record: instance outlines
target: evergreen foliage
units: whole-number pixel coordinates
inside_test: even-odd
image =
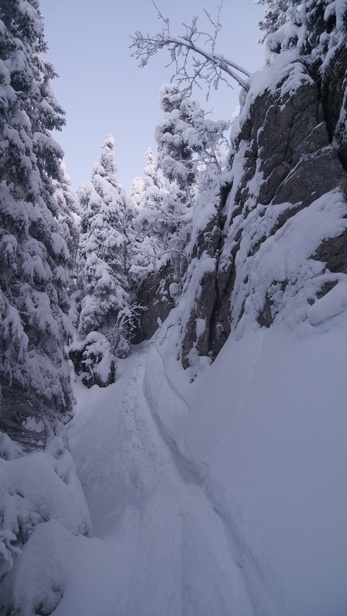
[[[162,219],[165,241],[165,249],[176,256],[184,251],[189,241],[191,230],[192,211],[199,189],[205,189],[212,174],[221,171],[221,164],[219,156],[219,150],[224,138],[224,133],[228,126],[227,122],[221,121],[215,122],[207,118],[205,113],[201,108],[199,102],[188,97],[187,93],[174,84],[165,84],[162,88],[160,94],[161,106],[164,112],[164,119],[157,127],[155,133],[158,150],[158,166],[161,170],[166,181],[166,196],[164,200],[162,211]],[[181,268],[186,266],[186,259],[179,259]]]
[[[57,201],[59,208],[59,223],[61,234],[64,238],[67,244],[70,256],[70,274],[75,278],[76,258],[79,240],[79,214],[80,210],[79,201],[76,192],[72,189],[71,180],[67,172],[65,164],[62,161],[61,168],[62,177],[61,181],[54,181],[55,191],[54,195]]]
[[[295,47],[303,55],[310,58],[318,69],[325,66],[333,54],[344,44],[347,28],[347,0],[256,0],[265,6],[265,15],[260,25],[264,33],[263,39],[272,53],[279,53],[287,49]]]
[[[216,122],[207,118],[199,103],[187,96],[187,92],[172,84],[165,84],[160,91],[160,99],[164,117],[155,130],[158,152],[158,163],[149,147],[146,153],[147,162],[143,178],[136,178],[137,193],[133,188],[133,202],[137,213],[134,223],[137,237],[131,271],[136,281],[140,282],[144,275],[154,270],[158,270],[169,261],[172,266],[170,270],[174,279],[181,280],[188,263],[186,250],[190,240],[193,212],[198,194],[214,184],[214,176],[220,174],[224,162],[221,150],[225,140],[224,133],[229,125],[223,121]]]
[[[186,92],[172,84],[165,84],[162,88],[160,94],[161,106],[165,114],[163,121],[157,126],[155,134],[158,148],[158,165],[169,182],[175,182],[182,193],[186,193],[186,201],[190,200],[192,194],[196,193],[197,185],[206,168],[212,167],[219,171],[221,170],[220,147],[224,139],[224,133],[228,127],[228,123],[224,121],[216,121],[210,120],[200,106],[199,102],[187,96]]]
[[[55,75],[52,65],[40,57],[46,50],[42,21],[37,0],[15,0],[0,3],[1,92],[0,149],[0,299],[0,381],[2,389],[0,428],[30,445],[35,433],[29,431],[28,418],[37,420],[37,435],[62,414],[68,414],[72,407],[72,396],[64,346],[69,337],[69,325],[66,315],[69,305],[66,291],[67,267],[70,257],[66,243],[60,233],[58,219],[59,212],[53,182],[61,180],[60,163],[62,151],[50,134],[51,129],[60,129],[64,122],[63,112],[52,94],[50,82]]]
[[[111,344],[112,352],[119,356],[127,355],[129,348],[123,316],[129,305],[129,283],[127,275],[128,265],[128,233],[132,212],[125,194],[117,179],[117,168],[115,158],[115,147],[113,137],[109,134],[102,149],[101,157],[95,163],[91,181],[83,186],[79,194],[81,209],[81,232],[78,259],[79,270],[77,283],[80,291],[79,316],[78,331],[83,337],[93,331],[98,331],[104,334]]]
[[[153,257],[163,249],[163,216],[165,221],[167,217],[164,212],[167,195],[167,190],[164,178],[157,166],[152,150],[149,147],[146,152],[146,156],[147,164],[144,170],[144,177],[141,178],[142,184],[142,189],[141,198],[137,206],[137,214],[134,223],[137,236],[142,243],[147,238],[153,249],[144,251],[143,257],[149,256]]]

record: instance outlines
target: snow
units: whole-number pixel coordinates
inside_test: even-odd
[[[344,366],[347,332],[346,323],[343,328],[306,339],[272,330],[258,330],[237,341],[231,337],[207,375],[194,401],[183,430],[187,450],[193,459],[204,460],[209,469],[205,487],[218,508],[235,527],[245,547],[245,571],[253,591],[260,602],[258,581],[253,579],[257,564],[265,580],[265,590],[274,600],[274,610],[270,612],[259,609],[259,613],[292,614],[344,614],[346,606],[347,536],[345,517],[347,494],[344,478],[347,458],[345,443],[346,424],[345,403],[347,391]],[[215,392],[219,392],[217,405]],[[251,558],[247,561],[247,551]]]
[[[346,403],[347,285],[345,273],[332,273],[314,256],[325,240],[341,236],[347,229],[345,197],[340,190],[331,191],[298,212],[298,204],[283,203],[269,208],[258,202],[261,171],[249,182],[250,198],[242,215],[234,216],[219,263],[220,272],[227,262],[239,230],[240,245],[235,259],[235,281],[232,298],[232,333],[212,366],[208,357],[199,357],[194,345],[189,354],[191,367],[183,372],[180,360],[182,338],[207,274],[216,275],[217,258],[197,246],[197,237],[217,217],[221,185],[234,182],[224,211],[232,218],[233,197],[245,168],[248,144],[244,140],[235,156],[232,171],[204,176],[205,188],[197,198],[195,213],[181,211],[184,231],[193,226],[190,246],[172,243],[174,253],[193,254],[185,278],[172,283],[168,291],[177,304],[151,340],[133,349],[129,357],[117,360],[116,382],[106,388],[85,389],[79,377],[74,384],[77,406],[73,421],[40,452],[26,454],[5,435],[0,434],[0,612],[22,616],[38,614],[70,616],[345,616],[347,603],[347,570]],[[91,288],[103,296],[109,289],[115,293],[107,308],[121,307],[127,293],[118,289],[102,259],[129,241],[119,230],[134,214],[115,178],[114,139],[109,135],[93,171],[93,180],[82,190],[90,229],[83,235],[83,258],[91,273]],[[26,231],[29,221],[52,231],[46,248],[36,240],[28,240],[26,268],[40,282],[64,279],[63,267],[52,272],[46,260],[48,247],[54,256],[69,257],[51,212],[42,206],[25,208],[22,202],[5,198],[1,192],[0,208]],[[183,142],[190,147],[193,161],[200,142],[199,130],[206,130],[212,148],[225,125],[206,122],[199,106],[188,99],[180,109],[169,112],[177,130],[174,136],[164,131],[167,118],[158,126],[157,137],[162,130],[161,164],[166,174],[184,178],[187,168],[167,151]],[[271,66],[250,78],[250,91],[234,124],[233,133],[247,120],[255,100],[265,92],[280,93],[281,102],[310,79],[297,51],[290,49],[272,58]],[[153,155],[147,152],[146,180],[136,182],[133,197],[139,230],[155,223],[158,243],[148,244],[153,260],[171,252],[159,248],[163,183],[156,177]],[[83,353],[84,369],[89,370],[93,354],[99,360],[93,373],[106,382],[114,362],[106,336],[92,330],[84,341],[75,343],[71,350]],[[36,328],[43,343],[57,337],[62,323],[48,312],[51,296],[36,292],[25,298],[37,319]],[[34,371],[30,382],[39,390],[62,395],[54,368],[45,357],[31,352],[26,363]],[[23,349],[27,342],[10,305],[2,301],[4,333]],[[82,302],[82,315],[102,319],[101,305],[91,291]],[[16,238],[8,233],[1,242],[9,267],[16,268]],[[62,152],[44,134],[34,136],[38,154],[49,148],[58,158]],[[273,322],[270,329],[260,327],[258,318],[267,301]],[[272,43],[284,44],[293,30],[285,26],[272,36]],[[194,320],[197,341],[208,328],[207,318]],[[30,170],[33,166],[14,130],[23,165]],[[341,23],[347,0],[330,3]],[[10,85],[3,88],[3,105],[11,101]],[[286,212],[294,214],[277,227],[277,222]],[[67,369],[59,372],[62,381],[69,379]],[[176,191],[166,207],[174,208]],[[152,209],[141,210],[146,200]],[[113,224],[103,233],[108,218]]]
[[[24,456],[21,449],[10,444],[8,437],[2,436],[0,443],[0,487],[1,519],[2,529],[0,535],[0,580],[2,583],[0,597],[0,611],[8,609],[10,605],[23,616],[31,616],[40,606],[47,611],[40,611],[47,614],[59,603],[66,580],[64,569],[64,562],[68,557],[70,545],[78,545],[82,535],[89,535],[91,531],[89,514],[79,480],[76,475],[74,463],[61,438],[57,437],[52,439],[44,452],[37,452]]]
[[[347,340],[347,299],[345,274],[330,274],[320,262],[311,258],[324,239],[337,236],[346,230],[346,203],[337,189],[315,201],[272,233],[277,218],[290,204],[278,205],[275,211],[260,204],[249,213],[239,251],[242,273],[235,283],[234,300],[236,306],[247,299],[242,319],[212,366],[202,360],[194,382],[190,384],[190,371],[183,372],[179,360],[180,327],[195,296],[202,271],[214,270],[213,258],[206,256],[199,260],[176,308],[162,325],[155,337],[118,364],[118,381],[102,392],[96,385],[86,394],[81,387],[75,392],[79,401],[77,413],[69,428],[69,442],[91,516],[95,539],[75,538],[65,582],[63,596],[54,614],[58,616],[73,616],[82,608],[84,616],[119,614],[128,616],[195,615],[314,616],[344,616],[347,602],[347,530],[344,517],[347,507],[345,434],[347,429],[346,406],[345,352]],[[255,319],[271,281],[288,281],[285,289],[273,287],[274,323],[270,329],[260,328]],[[325,296],[316,295],[326,282],[337,283]],[[205,322],[196,320],[197,335],[203,333]],[[262,243],[256,252],[251,250],[261,236]],[[98,566],[91,567],[89,553]],[[105,601],[100,606],[100,587]]]
[[[145,379],[158,372],[152,358],[159,353],[153,345],[125,360],[123,376],[103,393],[92,388],[89,403],[83,403],[70,429],[70,442],[91,514],[94,532],[106,544],[102,578],[110,580],[106,592],[106,606],[98,606],[98,615],[110,614],[108,605],[113,604],[119,614],[151,616],[162,614],[196,614],[209,616],[213,613],[228,614],[234,609],[239,614],[253,614],[252,609],[239,566],[235,562],[230,551],[223,523],[215,513],[201,486],[200,479],[179,453],[177,448],[167,443],[157,422],[152,394],[162,388],[162,382],[148,384]],[[68,589],[55,614],[67,616],[75,614],[76,605],[84,605],[84,615],[94,614],[95,598],[99,591],[91,579],[80,589],[82,603],[75,597],[79,587],[73,586],[71,599]],[[182,407],[182,400],[169,387],[164,387],[167,403]],[[91,602],[85,600],[86,592],[91,594]]]
[[[111,349],[110,343],[102,333],[94,331],[88,334],[84,339],[74,341],[70,347],[70,357],[74,355],[76,357],[74,370],[79,376],[83,383],[87,385],[96,381],[99,385],[114,381],[111,377],[114,370],[114,358]]]
[[[59,461],[60,448],[52,444],[47,452],[1,461],[3,498],[8,516],[0,547],[6,574],[1,591],[22,616],[44,613],[56,616],[163,616],[279,616],[345,616],[347,601],[347,565],[346,412],[347,390],[345,368],[347,292],[343,275],[333,275],[339,283],[324,297],[308,303],[320,285],[331,279],[322,264],[309,258],[322,240],[346,229],[345,205],[338,191],[321,198],[291,219],[273,235],[269,235],[255,254],[246,258],[251,245],[273,227],[270,209],[260,218],[261,204],[250,213],[238,257],[245,260],[241,277],[234,284],[240,306],[245,296],[249,297],[241,323],[211,367],[204,366],[192,385],[177,360],[177,316],[187,314],[180,305],[162,326],[156,338],[119,363],[119,380],[104,391],[95,386],[87,393],[78,385],[79,408],[68,430],[69,443],[91,518],[94,538],[83,536],[88,530],[88,512],[67,451]],[[270,331],[257,327],[255,318],[270,280],[290,280],[285,292],[276,294],[280,310]],[[185,301],[189,304],[204,271],[214,271],[215,261],[207,255],[199,261]],[[26,539],[19,557],[16,543],[17,519]],[[201,319],[196,322],[197,336],[203,332],[206,323]]]
[[[232,128],[232,133],[237,133],[239,129],[239,125],[249,117],[251,108],[257,98],[267,92],[275,95],[280,83],[280,94],[282,102],[288,95],[295,93],[301,85],[308,83],[313,83],[312,79],[309,75],[302,58],[296,47],[282,52],[272,58],[271,65],[266,66],[265,68],[252,74],[249,80],[249,91],[246,96],[240,109],[240,113],[235,119]]]
[[[347,229],[346,214],[346,203],[341,190],[334,190],[317,199],[309,206],[298,212],[273,234],[272,230],[279,215],[292,205],[284,204],[269,209],[259,204],[242,224],[242,238],[237,257],[237,264],[243,264],[237,271],[233,297],[233,308],[235,315],[245,312],[238,327],[242,332],[253,324],[265,302],[266,294],[270,293],[273,301],[272,316],[281,321],[287,327],[303,333],[319,322],[344,312],[347,301],[345,275],[329,272],[323,263],[313,258],[319,247],[325,239],[339,236]],[[336,291],[332,294],[317,300],[318,291],[327,283],[337,283]],[[259,241],[259,250],[252,251]],[[225,250],[227,256],[228,243]]]
[[[314,335],[302,337],[278,327],[247,332],[239,340],[232,334],[214,363],[191,384],[173,353],[177,333],[170,322],[164,323],[161,333],[120,362],[118,381],[104,390],[94,386],[90,391],[76,383],[77,412],[68,429],[69,444],[90,512],[94,538],[76,536],[75,525],[64,512],[65,505],[53,506],[50,520],[35,527],[17,565],[15,596],[20,605],[37,605],[38,597],[47,606],[56,604],[54,616],[112,616],[161,616],[222,615],[303,616],[344,615],[347,602],[347,532],[345,514],[347,507],[345,434],[347,430],[345,360],[347,333],[346,311],[328,331],[319,323]],[[60,450],[59,440],[45,453],[25,457],[28,472],[21,477],[21,490],[31,472],[31,464],[40,464],[52,473]],[[23,464],[21,457],[3,464]],[[34,490],[46,490],[46,481]],[[58,494],[69,487],[62,482]],[[51,485],[49,495],[57,494]],[[48,499],[41,494],[39,503]]]

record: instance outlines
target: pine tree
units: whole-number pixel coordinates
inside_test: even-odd
[[[130,248],[131,256],[131,277],[135,295],[135,289],[139,287],[143,278],[156,267],[156,261],[165,250],[164,243],[164,230],[167,219],[165,211],[165,203],[168,193],[164,179],[157,166],[152,149],[148,148],[145,154],[147,163],[144,169],[143,177],[136,179],[137,192],[132,197],[135,213],[133,235]]]
[[[0,354],[0,380],[2,391],[0,428],[16,438],[32,442],[34,432],[30,434],[28,420],[33,417],[37,422],[38,439],[41,430],[63,414],[69,414],[72,407],[72,396],[64,346],[69,336],[69,328],[66,315],[68,304],[66,289],[69,254],[66,244],[59,231],[57,202],[54,196],[53,179],[60,180],[60,160],[63,153],[50,134],[51,129],[60,129],[64,123],[63,113],[52,93],[49,82],[55,75],[52,65],[40,57],[46,50],[42,20],[37,0],[13,0],[0,3],[1,78],[0,163]]]
[[[67,172],[66,165],[62,161],[61,168],[61,173],[62,179],[59,181],[54,181],[55,192],[54,195],[59,207],[59,223],[61,234],[64,238],[67,244],[70,256],[70,268],[72,277],[76,276],[76,258],[79,241],[79,230],[80,208],[79,202],[77,194],[73,189],[71,180]]]
[[[147,161],[144,171],[144,176],[141,180],[141,197],[137,202],[137,215],[134,223],[139,239],[143,240],[145,237],[160,238],[162,234],[161,229],[161,218],[163,206],[167,193],[165,186],[165,181],[156,164],[155,158],[151,148],[148,148],[145,154]],[[155,250],[152,255],[157,254]]]
[[[263,39],[272,53],[279,53],[292,47],[296,47],[301,54],[313,61],[313,68],[319,71],[326,62],[327,56],[335,53],[337,49],[345,44],[347,28],[347,4],[345,0],[256,0],[260,4],[265,5],[265,15],[260,25],[264,33]]]
[[[162,88],[160,94],[161,106],[165,114],[163,120],[157,127],[155,133],[158,150],[158,165],[166,181],[166,195],[162,203],[160,220],[162,221],[164,241],[167,251],[177,255],[184,252],[184,248],[188,244],[191,224],[192,210],[199,187],[204,188],[213,170],[220,172],[221,167],[218,155],[218,149],[224,138],[224,133],[229,125],[223,121],[215,122],[207,118],[205,113],[201,108],[199,102],[188,97],[186,92],[172,84],[165,84]]]
[[[132,213],[125,194],[117,179],[117,167],[115,159],[115,147],[113,138],[110,134],[106,140],[99,160],[95,163],[91,180],[80,190],[81,218],[81,232],[78,259],[79,268],[78,285],[81,291],[78,331],[83,337],[93,331],[103,332],[111,344],[112,352],[119,356],[125,356],[129,350],[125,323],[129,305],[128,256],[128,242],[127,229],[129,230]]]
[[[318,67],[325,63],[329,51],[334,53],[338,47],[345,46],[347,27],[347,3],[343,0],[307,0],[301,4],[300,16],[302,24],[302,34],[300,42],[301,52],[305,54],[311,54]]]
[[[162,176],[159,172],[158,166],[156,162],[155,157],[151,148],[147,148],[145,154],[147,163],[144,169],[144,184],[145,190],[149,188],[155,187],[159,189],[163,189],[164,183]]]
[[[137,213],[141,209],[142,205],[143,197],[145,188],[143,178],[139,176],[134,178],[130,191],[130,200],[133,206],[135,213]]]

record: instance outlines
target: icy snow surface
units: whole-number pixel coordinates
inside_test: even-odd
[[[168,329],[166,337],[143,346],[121,364],[123,373],[115,384],[104,390],[78,390],[79,410],[70,428],[70,445],[91,514],[94,538],[74,538],[65,567],[69,582],[54,616],[231,616],[255,615],[268,616],[344,616],[347,608],[347,412],[347,387],[345,361],[347,330],[346,315],[338,315],[328,333],[318,328],[309,336],[298,337],[278,327],[250,331],[237,341],[232,335],[214,364],[200,375],[190,386],[174,355]]]

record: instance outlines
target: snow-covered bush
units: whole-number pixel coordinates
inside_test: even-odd
[[[93,331],[88,334],[84,340],[73,343],[70,348],[69,355],[73,363],[76,374],[80,376],[83,384],[90,388],[95,384],[101,387],[105,387],[115,381],[115,360],[110,343],[104,335],[99,332]]]
[[[54,578],[57,567],[56,562],[60,559],[57,538],[65,531],[66,536],[90,535],[91,529],[89,514],[71,456],[60,437],[56,437],[49,442],[45,451],[24,455],[18,446],[12,443],[7,436],[0,434],[0,613],[25,615],[40,614],[50,614],[59,601],[63,593],[63,575],[59,583],[54,583]],[[20,574],[24,567],[26,575]],[[36,611],[41,603],[41,611]]]

